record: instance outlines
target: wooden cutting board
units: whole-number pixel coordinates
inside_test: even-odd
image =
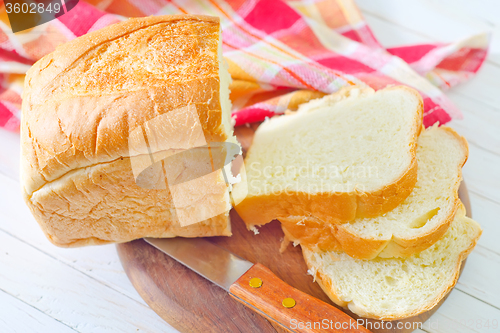
[[[154,248],[141,239],[131,242],[117,245],[118,254],[128,277],[145,302],[159,315],[171,325],[181,332],[246,332],[250,333],[263,332],[284,332],[281,328],[274,325],[245,307],[233,299],[223,290]],[[291,246],[282,254],[278,251],[284,235],[277,220],[259,229],[259,236],[247,230],[237,213],[233,210],[231,216],[233,237],[213,237],[209,240],[249,261],[265,265],[286,283],[323,301],[333,304],[307,272],[307,268],[303,259],[300,248]],[[409,326],[414,322],[424,322],[439,308],[444,299],[432,310],[415,317],[402,320],[404,327],[415,327],[404,329],[396,329],[397,322],[392,322],[393,329],[373,329],[373,332],[381,332],[401,333],[412,332],[416,326]],[[249,127],[237,127],[236,134],[245,151],[250,146],[257,124]],[[466,188],[462,184],[459,193],[470,217],[470,205]],[[372,323],[371,327],[380,327],[378,320],[368,320]],[[359,318],[349,311],[341,309],[356,319]]]

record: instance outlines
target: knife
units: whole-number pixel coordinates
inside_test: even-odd
[[[207,240],[200,238],[177,238],[164,239],[158,238],[143,238],[146,242],[225,290],[236,300],[267,319],[292,332],[370,332],[345,313],[334,307],[320,300],[298,290],[285,283],[263,265],[249,262],[214,244]]]

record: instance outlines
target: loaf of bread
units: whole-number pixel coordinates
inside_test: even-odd
[[[222,59],[219,18],[204,16],[178,15],[133,19],[113,25],[70,41],[35,63],[26,76],[22,107],[21,146],[22,153],[21,170],[22,189],[26,203],[50,241],[57,245],[66,247],[129,241],[144,237],[199,237],[231,234],[228,212],[230,208],[229,188],[222,169],[215,168],[208,173],[201,172],[196,179],[185,175],[211,164],[206,158],[207,149],[201,149],[194,159],[183,164],[166,162],[169,156],[197,147],[210,147],[211,143],[236,143],[230,117],[229,86],[230,78]]]
[[[377,257],[406,257],[424,250],[440,239],[445,233],[452,221],[459,204],[458,189],[461,179],[461,169],[468,157],[468,146],[466,140],[449,127],[440,127],[434,126],[423,132],[418,139],[417,157],[418,165],[418,175],[416,185],[409,197],[393,210],[375,218],[360,218],[348,223],[337,225],[327,224],[312,216],[280,218],[284,233],[289,239],[313,250],[330,250],[343,251],[354,258],[363,259],[371,259]]]
[[[318,252],[312,252],[303,247],[303,254],[310,272],[331,300],[362,317],[384,320],[394,320],[407,318],[417,315],[433,308],[455,285],[459,276],[461,264],[474,247],[482,232],[480,226],[473,220],[465,216],[465,208],[461,204],[452,223],[443,238],[426,250],[408,258],[378,258],[374,260],[366,260],[354,259],[343,252],[332,251]]]
[[[369,88],[352,87],[331,95],[301,105],[297,112],[273,118],[261,124],[255,133],[252,145],[245,159],[246,177],[249,192],[243,199],[237,184],[232,195],[239,200],[235,208],[250,229],[277,219],[293,216],[314,216],[326,223],[337,224],[348,222],[356,218],[378,216],[393,209],[409,196],[417,180],[416,142],[422,127],[422,100],[418,92],[407,87],[394,86],[376,92]]]

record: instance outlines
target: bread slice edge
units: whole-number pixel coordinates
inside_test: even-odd
[[[440,302],[451,290],[455,285],[460,275],[461,267],[467,257],[476,245],[481,235],[482,230],[477,222],[465,216],[465,207],[460,202],[460,206],[457,212],[457,217],[471,224],[475,230],[475,235],[470,236],[469,246],[461,251],[458,255],[456,259],[455,267],[445,286],[439,291],[433,299],[417,308],[407,311],[401,312],[395,311],[389,315],[382,315],[364,307],[356,305],[353,300],[347,301],[342,299],[342,295],[339,294],[335,281],[323,271],[320,265],[313,260],[313,252],[302,247],[303,256],[310,273],[321,288],[334,303],[342,307],[347,308],[354,313],[362,317],[387,321],[399,320],[415,316],[430,310]]]

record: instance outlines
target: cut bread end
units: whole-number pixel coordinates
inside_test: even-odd
[[[273,118],[261,124],[257,130],[245,161],[248,189],[248,193],[235,208],[248,226],[262,225],[280,217],[312,215],[333,224],[345,223],[357,217],[371,217],[380,215],[393,209],[409,195],[417,179],[416,142],[422,126],[422,99],[416,90],[397,85],[376,92],[371,89],[353,87],[302,105],[297,112]]]
[[[407,258],[378,258],[371,260],[365,260],[355,259],[342,252],[332,251],[316,253],[303,248],[303,254],[307,265],[318,283],[329,297],[337,304],[348,309],[362,317],[383,320],[397,320],[411,317],[432,309],[453,287],[458,279],[461,265],[463,261],[472,250],[480,237],[482,231],[478,223],[465,216],[465,208],[461,204],[452,224],[442,239],[426,250]]]
[[[461,169],[468,157],[468,148],[466,140],[450,128],[436,126],[428,129],[419,136],[417,155],[419,168],[417,184],[409,197],[393,210],[375,218],[356,219],[352,222],[339,225],[332,225],[313,217],[305,217],[293,216],[280,219],[285,233],[292,240],[298,242],[312,250],[341,250],[358,259],[371,259],[377,257],[407,257],[424,250],[440,239],[449,227],[459,206],[458,189],[462,176]]]

